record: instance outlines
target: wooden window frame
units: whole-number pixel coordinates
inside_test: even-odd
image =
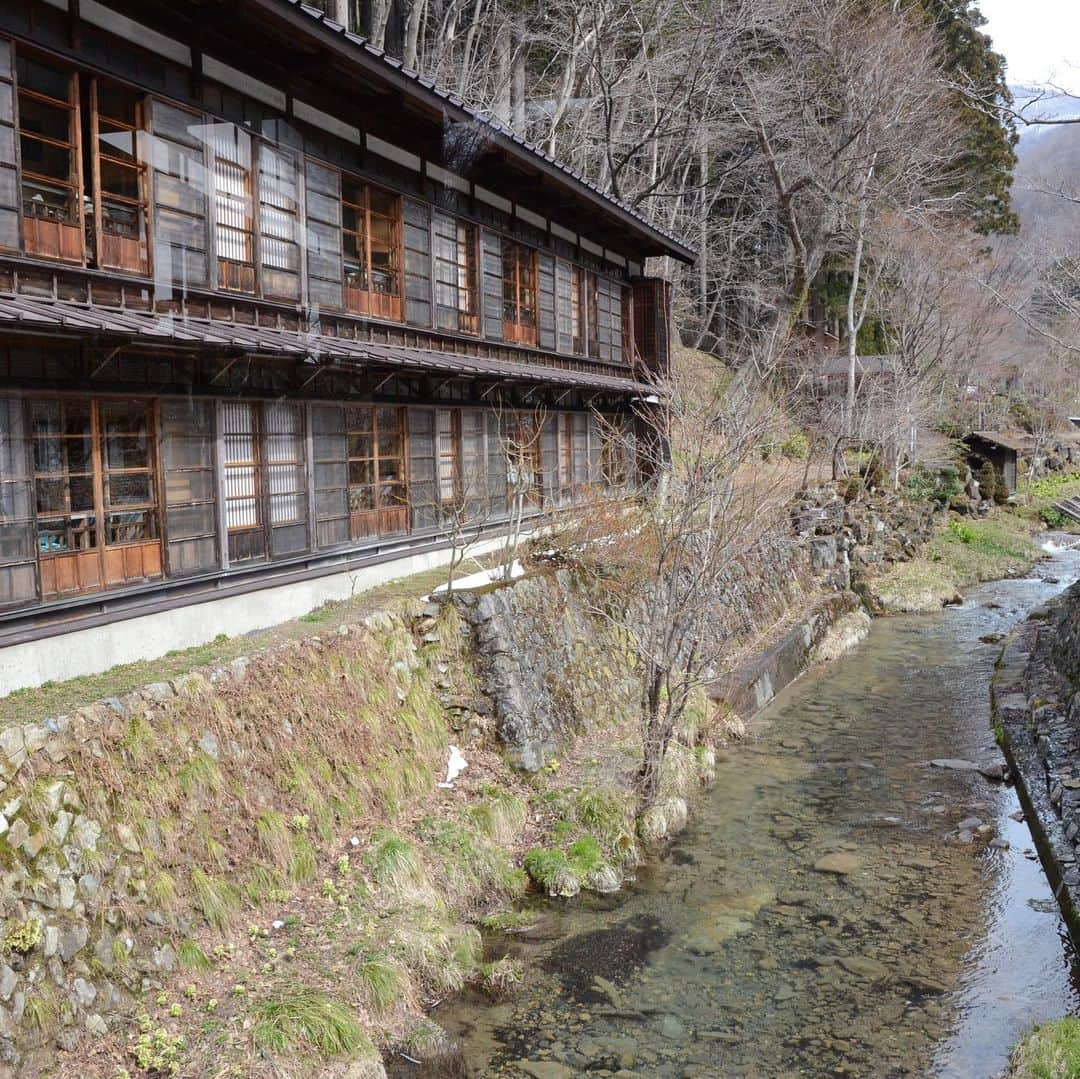
[[[85,245],[83,203],[84,192],[81,136],[82,132],[78,70],[74,68],[19,45],[15,50],[16,122],[15,134],[19,142],[20,174],[20,210],[23,228],[23,249],[26,254],[85,265]],[[68,113],[69,140],[65,142],[32,132],[24,131],[22,124],[23,101],[35,100],[49,107],[63,109]],[[67,74],[69,88],[67,102],[24,87],[18,76],[18,59],[24,56],[31,61]],[[23,139],[65,150],[69,159],[69,179],[64,181],[27,169],[22,154]],[[63,220],[29,212],[28,204],[34,201],[27,196],[27,186],[66,191],[72,207],[71,220]]]
[[[585,285],[585,272],[582,267],[574,263],[569,263],[570,277],[570,331],[572,352],[576,355],[584,355],[586,350]]]
[[[537,251],[515,240],[503,236],[501,242],[502,246],[503,294],[502,298],[503,314],[503,338],[506,342],[536,346],[538,339],[538,278]],[[531,306],[527,301],[531,293]]]
[[[38,561],[41,596],[44,601],[162,578],[164,573],[164,493],[160,457],[158,398],[134,396],[83,397],[44,394],[28,396],[25,407],[30,412],[35,402],[59,402],[62,416],[66,402],[82,401],[87,405],[90,423],[88,435],[37,435],[30,424],[28,430],[35,487],[44,480],[82,476],[90,479],[93,500],[94,540],[91,546],[41,550],[41,521],[86,517],[89,511],[66,511],[42,512],[35,501],[35,530],[38,536]],[[108,435],[102,421],[102,407],[115,402],[141,404],[146,412],[147,466],[113,468],[108,465],[105,444]],[[67,442],[75,438],[89,438],[91,445],[90,471],[40,472],[37,467],[36,444],[51,437]],[[146,474],[151,494],[149,502],[112,504],[107,493],[111,476]],[[109,542],[110,517],[127,513],[145,513],[154,521],[154,535]]]
[[[404,535],[409,532],[411,520],[408,480],[408,442],[407,409],[403,406],[351,403],[346,405],[345,428],[347,443],[347,493],[350,522],[350,538],[352,542],[376,537]],[[394,411],[397,416],[397,429],[400,440],[400,450],[398,455],[382,454],[380,446],[380,428],[379,415],[381,411]],[[352,464],[368,464],[371,468],[371,481],[363,483],[353,483]],[[366,434],[371,438],[370,455],[353,453],[351,438]],[[398,462],[398,479],[384,479],[382,469],[383,460]],[[371,490],[371,506],[354,505],[353,491]],[[386,491],[395,486],[401,487],[405,498],[393,504],[385,501]],[[364,410],[368,412],[370,426],[368,430],[353,425],[355,416]]]
[[[301,301],[303,288],[303,251],[300,239],[303,225],[300,171],[301,156],[290,149],[258,140],[253,149],[253,170],[256,188],[254,205],[258,234],[257,248],[259,256],[258,272],[262,296],[294,302]],[[264,167],[264,155],[291,163],[294,194],[289,207],[288,198],[281,193],[280,174],[267,172]],[[295,275],[297,292],[293,295],[268,288],[269,275],[276,272]],[[277,266],[268,261],[272,244],[280,244],[283,251],[291,247],[294,266]],[[291,237],[281,236],[270,232],[266,224],[274,213],[291,222]],[[264,177],[275,182],[264,184]]]
[[[474,223],[437,211],[433,216],[432,272],[436,312],[435,327],[478,336],[481,328],[480,265],[479,250],[480,236],[479,229]],[[453,229],[454,258],[447,258],[440,255],[440,242],[448,239],[439,233],[440,224],[448,223]],[[439,303],[441,288],[453,293],[455,303],[451,305]],[[452,312],[457,325],[445,326],[442,321],[442,312]],[[440,279],[440,266],[453,270],[453,280]]]
[[[257,204],[256,175],[256,141],[247,131],[234,124],[223,122],[210,126],[228,126],[248,141],[248,162],[236,161],[219,151],[216,140],[210,136],[211,160],[209,174],[212,178],[212,196],[213,218],[212,239],[217,271],[217,287],[223,291],[254,295],[256,291],[258,256],[256,210]],[[231,170],[240,195],[221,183],[224,174],[221,167]],[[222,253],[225,248],[231,251],[234,246],[242,250],[246,257],[238,258]],[[232,224],[233,212],[229,212],[227,224],[222,222],[224,209],[234,211],[241,224]],[[226,245],[221,242],[224,233],[238,238],[234,244]]]
[[[141,140],[148,128],[148,95],[140,93],[118,83],[112,83],[117,89],[136,98],[136,124],[132,125],[112,117],[105,117],[107,123],[120,130],[131,132],[135,163],[105,153],[102,148],[101,127],[102,116],[98,90],[103,80],[94,77],[91,81],[90,123],[95,247],[96,262],[99,268],[133,273],[145,276],[151,274],[150,196],[149,167],[142,154]],[[103,162],[120,168],[133,170],[137,175],[138,194],[137,198],[105,192],[102,185],[101,166]],[[133,238],[106,231],[104,208],[107,201],[131,208],[140,223],[140,237]]]
[[[257,401],[227,401],[222,403],[227,411],[229,406],[242,406],[249,410],[251,418],[249,430],[244,432],[230,431],[227,421],[221,425],[223,450],[221,462],[222,486],[220,501],[222,517],[226,527],[227,541],[239,534],[253,532],[265,533],[265,516],[263,504],[261,454],[261,409]],[[230,471],[251,470],[251,494],[229,494],[228,478]],[[250,523],[233,524],[229,522],[229,503],[252,502],[254,520]],[[230,439],[251,438],[251,457],[230,459]]]
[[[453,507],[461,494],[461,430],[460,409],[436,408],[435,416],[436,499],[441,514],[449,507]],[[445,432],[441,426],[444,419],[449,423],[449,429]],[[443,443],[444,436],[449,438],[448,449]]]
[[[341,199],[344,308],[351,313],[401,322],[403,318],[404,303],[403,290],[404,266],[403,240],[404,236],[404,209],[401,195],[349,173],[342,173]],[[391,235],[390,252],[394,261],[390,270],[395,285],[389,292],[370,288],[375,272],[372,262],[372,216],[389,222]],[[389,216],[371,210],[372,190],[392,200],[393,214]],[[351,236],[359,252],[355,260],[361,265],[351,270],[348,265],[352,257],[347,252],[345,240]],[[345,223],[348,210],[357,213],[360,228],[348,228]],[[361,191],[362,201],[355,201],[346,195],[350,184]],[[349,283],[350,274],[358,274],[367,286]]]
[[[600,353],[599,330],[599,275],[593,271],[586,271],[584,276],[585,286],[587,339],[587,355],[593,359],[599,358]]]

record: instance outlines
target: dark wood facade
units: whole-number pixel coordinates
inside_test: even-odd
[[[99,593],[153,596],[177,580],[208,580],[438,537],[464,490],[475,518],[497,522],[523,473],[534,510],[565,505],[633,483],[631,404],[668,363],[667,283],[642,276],[645,257],[689,255],[678,242],[326,21],[288,0],[188,4],[31,1],[0,9],[0,625],[48,609],[71,609]]]

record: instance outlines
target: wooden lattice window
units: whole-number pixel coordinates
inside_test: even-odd
[[[143,96],[120,86],[94,79],[91,88],[91,135],[93,155],[93,173],[96,259],[99,267],[144,274],[149,271],[148,203],[149,193],[146,164],[141,158],[140,138],[145,126],[146,105]]]
[[[342,206],[345,307],[356,313],[397,320],[402,318],[401,276],[402,205],[400,197],[349,176],[342,176]]]
[[[223,404],[223,499],[231,562],[241,562],[262,557],[266,554],[263,526],[258,410],[254,403],[229,401]]]
[[[78,79],[73,71],[19,50],[17,61],[19,136],[22,177],[22,196],[24,247],[27,253],[82,262],[84,253],[82,209],[81,159],[79,141]]]
[[[233,124],[215,124],[208,127],[208,138],[213,151],[214,173],[215,238],[219,288],[253,293],[255,289],[253,202],[252,197],[252,139]]]
[[[477,231],[474,225],[438,212],[434,217],[434,270],[437,323],[439,327],[470,333],[479,333],[479,288]]]
[[[403,533],[409,528],[409,506],[406,483],[404,411],[399,408],[363,406],[352,406],[347,409],[346,421],[348,445],[350,526],[352,539]]]
[[[503,237],[502,241],[503,297],[503,337],[508,341],[535,345],[537,341],[537,277],[536,254],[532,249]]]

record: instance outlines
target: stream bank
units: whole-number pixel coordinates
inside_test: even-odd
[[[791,685],[754,720],[746,743],[716,766],[716,789],[697,799],[689,828],[622,896],[540,905],[533,931],[489,944],[522,959],[533,974],[519,997],[496,1004],[467,997],[440,1010],[437,1018],[460,1041],[470,1075],[644,1074],[662,1076],[827,1075],[992,1077],[1004,1067],[1010,1046],[1029,1025],[1076,1008],[1071,947],[1011,788],[985,779],[972,768],[932,766],[934,760],[989,762],[997,759],[986,691],[998,649],[990,641],[1057,592],[1080,572],[1076,556],[1059,554],[1035,576],[975,588],[958,609],[878,621],[858,649]]]

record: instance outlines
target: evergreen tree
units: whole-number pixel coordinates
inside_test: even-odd
[[[980,30],[986,21],[972,0],[917,0],[935,23],[944,52],[945,63],[958,88],[955,92],[958,111],[964,128],[963,149],[954,164],[957,175],[956,188],[969,192],[968,215],[974,228],[984,234],[1018,232],[1019,220],[1011,205],[1010,187],[1016,160],[1015,146],[1018,138],[1013,120],[984,106],[1010,106],[1013,99],[1007,83],[1004,58],[993,49],[991,39]]]

